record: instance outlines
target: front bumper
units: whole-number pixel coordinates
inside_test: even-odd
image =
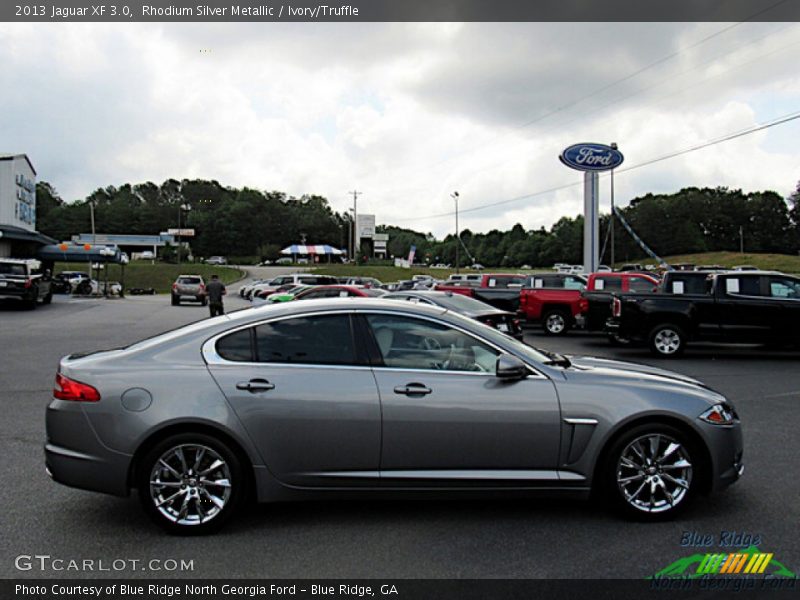
[[[54,481],[73,487],[120,496],[127,496],[129,492],[128,477],[132,457],[109,449],[101,443],[83,411],[78,403],[55,400],[47,407],[46,419],[47,441],[44,448],[46,471]]]
[[[718,426],[704,424],[702,433],[706,439],[706,443],[709,450],[711,461],[711,491],[720,490],[736,482],[742,475],[744,471],[743,452],[743,437],[741,425],[738,421],[730,426]]]

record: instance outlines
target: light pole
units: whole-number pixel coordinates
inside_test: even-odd
[[[177,247],[177,263],[179,267],[181,263],[181,221],[182,211],[186,209],[187,213],[191,210],[191,206],[188,204],[179,204],[178,209],[178,224]]]
[[[352,210],[353,214],[353,255],[351,256],[351,260],[355,260],[356,255],[359,251],[358,245],[360,240],[358,229],[357,216],[357,197],[363,193],[356,190],[347,193],[354,195],[353,196],[353,206]]]
[[[614,170],[612,167],[610,174],[610,187],[611,185],[610,194],[611,205],[610,228],[610,240],[611,244],[610,255],[610,266],[613,271],[615,263],[615,249],[614,226],[615,219],[614,206],[615,198],[614,175]],[[617,143],[612,142],[610,146],[614,151],[618,149]]]
[[[459,235],[458,208],[458,201],[459,195],[458,191],[454,191],[451,195],[455,203],[455,223],[456,231],[455,229],[456,237],[456,273],[458,274],[460,271],[459,242],[460,244]]]
[[[92,234],[92,251],[96,246],[96,239],[95,220],[95,216],[94,212],[95,208],[94,200],[93,199],[89,201],[90,209],[91,226]],[[89,275],[91,280],[92,270],[92,263],[90,259],[89,264]]]

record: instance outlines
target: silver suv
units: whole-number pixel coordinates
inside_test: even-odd
[[[180,275],[173,284],[171,297],[173,306],[179,305],[183,299],[193,300],[199,302],[204,306],[207,304],[207,300],[205,283],[201,275]]]

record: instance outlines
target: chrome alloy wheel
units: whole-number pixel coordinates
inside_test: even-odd
[[[545,326],[550,333],[557,334],[563,332],[566,326],[566,321],[564,317],[561,313],[552,313],[546,318]]]
[[[655,513],[671,510],[683,500],[689,490],[692,479],[692,466],[688,450],[674,439],[664,434],[653,433],[636,438],[625,447],[620,456],[616,470],[617,485],[622,495],[630,506],[644,512]]]
[[[676,353],[680,348],[682,341],[679,333],[672,329],[668,328],[663,328],[657,332],[654,338],[653,343],[658,352],[665,355],[670,355]]]
[[[218,452],[207,446],[196,444],[183,444],[167,449],[155,463],[150,475],[150,495],[156,509],[170,521],[178,525],[192,526],[207,523],[221,512],[231,496],[231,475],[229,466]]]

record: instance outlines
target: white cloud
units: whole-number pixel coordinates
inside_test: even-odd
[[[69,199],[83,197],[97,187],[149,180],[190,177],[214,178],[226,184],[325,195],[340,212],[349,205],[347,190],[361,189],[360,210],[377,213],[379,222],[393,222],[440,235],[453,230],[453,217],[422,218],[452,211],[451,191],[460,190],[462,210],[580,181],[581,175],[560,165],[556,158],[562,148],[577,141],[617,141],[630,165],[737,130],[800,107],[800,73],[796,70],[797,24],[422,24],[161,25],[9,24],[0,25],[0,88],[13,91],[0,97],[4,120],[4,150],[29,153],[41,175]],[[800,125],[788,124],[780,134],[763,132],[618,176],[617,196],[621,202],[645,192],[672,192],[684,186],[724,186],[790,192],[799,176],[800,150],[785,137]],[[509,227],[518,221],[531,230],[581,210],[581,186],[463,214],[460,224],[475,231]]]

